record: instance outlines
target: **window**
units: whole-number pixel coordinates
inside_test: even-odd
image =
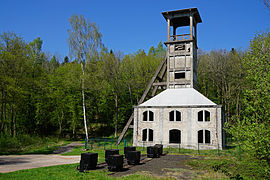
[[[198,143],[203,143],[203,130],[199,130],[198,133]]]
[[[210,112],[206,110],[202,110],[198,112],[198,121],[202,121],[200,122],[206,121],[210,121]]]
[[[154,113],[151,111],[149,111],[149,121],[153,121],[154,119]]]
[[[198,114],[198,121],[203,121],[203,111],[199,111]]]
[[[176,121],[181,121],[181,113],[178,111],[176,111]]]
[[[206,130],[205,131],[205,143],[210,143],[210,131]]]
[[[185,79],[185,72],[176,72],[175,75],[175,79]]]
[[[147,111],[146,111],[144,112],[143,113],[143,121],[147,121]]]
[[[210,121],[210,112],[209,111],[205,111],[205,121]]]
[[[142,134],[142,141],[147,141],[152,142],[153,140],[153,130],[151,129],[143,129]]]
[[[148,141],[151,141],[152,143],[153,139],[153,130],[151,129],[149,129],[149,136]]]
[[[169,131],[169,143],[179,143],[177,144],[181,143],[181,131],[176,129],[173,129]]]
[[[151,111],[144,111],[143,114],[143,121],[154,121],[154,113]]]
[[[143,129],[142,133],[143,131],[142,136],[143,134],[142,138],[142,141],[146,141],[147,139],[147,129]]]
[[[169,115],[169,120],[172,121],[181,121],[181,112],[177,111],[178,110],[174,110],[170,112]]]
[[[210,143],[210,131],[208,130],[199,130],[198,133],[198,143]]]

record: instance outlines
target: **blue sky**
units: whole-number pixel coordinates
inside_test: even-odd
[[[173,0],[104,0],[27,0],[1,0],[0,5],[0,33],[11,31],[24,38],[27,43],[35,38],[40,37],[43,41],[43,50],[52,54],[57,54],[63,57],[67,55],[69,50],[67,41],[69,24],[68,20],[71,15],[76,14],[81,14],[99,26],[100,31],[103,35],[102,41],[106,47],[115,51],[120,51],[126,54],[135,52],[140,49],[148,51],[151,46],[155,46],[161,41],[166,41],[166,22],[161,13],[165,11],[197,7],[201,16],[203,22],[198,25],[198,47],[207,51],[214,49],[226,49],[237,48],[246,49],[249,45],[249,43],[256,33],[266,31],[270,26],[270,11],[264,5],[262,0]]]

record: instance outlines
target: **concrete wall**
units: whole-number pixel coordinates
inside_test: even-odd
[[[169,130],[173,129],[177,129],[181,131],[181,148],[196,149],[198,148],[198,130],[210,130],[210,144],[200,143],[199,145],[200,149],[215,149],[219,148],[222,149],[222,124],[221,107],[204,107],[206,108],[198,107],[200,108],[192,107],[152,107],[148,108],[142,107],[134,107],[134,120],[133,143],[134,146],[147,146],[162,143],[165,147],[169,146],[178,148],[179,144],[169,144]],[[154,132],[153,142],[142,142],[142,130],[147,128],[148,129],[152,129]],[[206,110],[210,112],[210,121],[202,122],[198,122],[198,112],[202,110]],[[169,121],[169,114],[171,110],[176,110],[181,112],[181,121]],[[154,121],[143,121],[143,112],[151,110],[154,114]]]

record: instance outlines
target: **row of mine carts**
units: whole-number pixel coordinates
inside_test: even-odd
[[[126,146],[128,147],[124,147],[124,155],[120,155],[119,153],[119,149],[111,149],[105,150],[105,161],[107,164],[109,172],[110,171],[120,171],[123,169],[124,161],[124,157],[126,160],[128,165],[139,165],[141,160],[141,153],[140,151],[136,151],[136,147],[132,146]],[[80,164],[77,168],[80,172],[84,172],[86,170],[96,169],[98,160],[98,153],[92,153],[88,152],[86,153],[82,153],[81,156]],[[163,145],[161,144],[155,144],[157,145],[147,147],[147,157],[150,158],[159,158],[163,153]]]

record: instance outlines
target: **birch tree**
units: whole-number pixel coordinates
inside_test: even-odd
[[[91,22],[87,19],[85,19],[82,15],[76,16],[78,15],[74,15],[69,18],[70,25],[70,29],[68,30],[69,36],[68,40],[69,44],[69,46],[70,56],[76,58],[79,62],[81,64],[82,74],[82,96],[83,114],[86,137],[87,141],[88,139],[87,122],[86,117],[85,96],[85,92],[84,94],[85,89],[84,74],[85,65],[90,58],[97,52],[98,48],[102,46],[101,39],[102,35],[99,31],[95,23]]]

